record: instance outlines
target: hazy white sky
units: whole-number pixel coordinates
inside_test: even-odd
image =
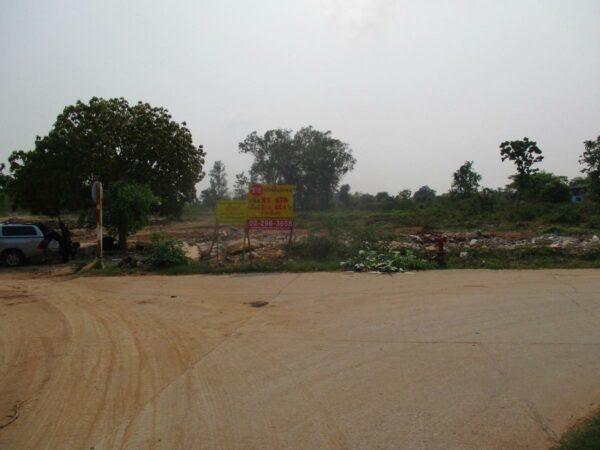
[[[206,172],[218,158],[226,164],[231,186],[235,173],[249,169],[251,158],[238,154],[237,145],[249,132],[281,127],[296,129],[311,124],[350,144],[358,161],[355,170],[344,179],[356,191],[397,191],[426,184],[443,193],[450,187],[451,173],[466,160],[473,160],[485,186],[502,187],[514,167],[499,160],[499,142],[526,136],[536,140],[544,153],[543,169],[572,177],[578,175],[582,141],[600,135],[600,0],[425,0],[417,1],[367,0],[217,0],[175,1],[75,0],[35,1],[0,0],[0,160],[4,161],[13,149],[32,149],[35,136],[46,134],[63,106],[92,97],[126,97],[131,103],[140,100],[168,108],[177,121],[186,121],[197,144],[204,144],[207,154]]]

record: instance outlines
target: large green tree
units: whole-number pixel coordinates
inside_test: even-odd
[[[301,154],[298,148],[294,144],[292,130],[282,129],[273,129],[266,132],[261,136],[255,131],[248,135],[243,142],[239,142],[239,149],[240,153],[249,154],[253,156],[254,160],[252,164],[250,174],[252,179],[265,183],[280,184],[297,184],[301,177]]]
[[[582,172],[588,175],[591,191],[591,196],[595,201],[600,201],[600,136],[595,140],[588,140],[584,142],[584,151],[579,162],[584,165]]]
[[[354,167],[355,161],[348,144],[332,137],[330,131],[323,132],[310,127],[303,127],[294,134],[292,130],[282,129],[269,130],[262,136],[254,132],[249,135],[239,145],[239,152],[252,155],[254,159],[251,169],[252,178],[260,182],[273,183],[292,184],[296,186],[296,204],[303,208],[327,208],[343,176]]]
[[[508,160],[513,161],[517,169],[517,173],[515,178],[517,189],[517,199],[521,199],[529,187],[532,174],[538,172],[538,168],[533,168],[533,165],[543,160],[542,152],[538,147],[536,142],[524,137],[523,140],[506,141],[500,144],[500,152],[502,161]]]
[[[90,185],[96,180],[101,181],[108,190],[115,181],[123,180],[147,184],[160,201],[157,207],[159,212],[166,215],[179,215],[186,202],[194,200],[196,196],[195,186],[202,178],[205,152],[202,147],[193,145],[191,134],[185,123],[176,123],[166,109],[145,103],[130,104],[123,98],[104,99],[94,97],[87,104],[80,101],[73,105],[67,106],[57,119],[47,136],[36,138],[34,149],[30,151],[16,151],[9,157],[10,173],[7,188],[16,206],[26,208],[36,213],[57,215],[66,210],[76,210],[89,206]]]
[[[294,143],[300,155],[302,175],[299,191],[299,199],[302,205],[319,209],[327,209],[340,182],[342,177],[353,168],[356,161],[348,144],[332,137],[331,131],[322,132],[309,126],[299,129],[294,136]]]
[[[473,161],[466,161],[453,175],[453,180],[450,192],[453,194],[460,196],[468,196],[477,193],[479,187],[479,183],[481,179],[481,175],[476,172],[473,168]]]

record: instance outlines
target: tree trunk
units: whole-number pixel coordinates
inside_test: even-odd
[[[119,248],[122,252],[127,250],[127,233],[125,229],[121,228],[120,227],[118,234],[118,240]]]

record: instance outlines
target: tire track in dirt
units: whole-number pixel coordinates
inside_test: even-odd
[[[530,448],[543,448],[549,436],[536,417],[558,436],[574,417],[585,415],[590,399],[598,401],[598,381],[591,375],[600,370],[600,334],[582,308],[562,296],[567,288],[543,271],[527,272],[446,271],[405,277],[346,276],[342,274],[268,275],[249,277],[145,277],[52,279],[2,276],[0,295],[0,415],[19,415],[0,431],[0,449],[59,449],[296,448],[441,448],[512,447],[520,441]],[[577,278],[576,290],[567,294],[590,311],[599,311],[597,271],[563,271],[568,283]],[[251,308],[247,302],[269,300],[265,308]],[[482,346],[493,352],[493,360],[482,354]],[[512,377],[500,377],[499,366]]]
[[[68,355],[72,332],[64,315],[44,298],[36,294],[34,286],[30,285],[29,300],[26,304],[11,305],[11,310],[7,315],[8,319],[0,321],[0,340],[4,343],[1,347],[3,356],[1,365],[2,381],[0,385],[0,413],[4,414],[11,404],[21,404],[19,419],[0,431],[0,448],[10,448],[13,442],[28,442],[32,433],[28,425],[36,404],[40,400],[56,374],[60,372],[64,360]],[[17,296],[25,293],[17,287],[11,287]],[[37,423],[33,429],[44,431],[44,425]]]
[[[85,445],[95,442],[109,429],[111,423],[125,416],[134,416],[149,395],[154,395],[156,389],[160,390],[167,381],[160,379],[159,361],[149,361],[144,346],[126,317],[132,313],[114,302],[98,301],[91,296],[81,297],[71,284],[62,283],[58,293],[55,284],[40,283],[36,290],[52,300],[40,302],[60,316],[63,327],[69,337],[64,336],[60,339],[44,339],[45,329],[35,330],[39,334],[31,339],[19,339],[18,354],[27,355],[32,351],[31,341],[42,348],[35,351],[44,355],[44,359],[25,364],[17,359],[10,365],[26,365],[26,372],[5,383],[15,392],[14,385],[22,386],[15,391],[37,391],[36,398],[29,402],[21,418],[23,433],[14,432],[17,441],[22,442],[25,448],[58,448],[64,440],[62,430],[76,423],[78,439]],[[192,355],[181,344],[182,339],[175,330],[157,328],[148,337],[148,328],[142,326],[143,337],[152,342],[162,342],[167,350],[167,361],[181,371],[186,367]],[[60,365],[48,364],[47,359],[55,352],[58,345],[65,356]],[[38,364],[47,370],[46,385],[35,382]],[[76,352],[72,351],[73,342],[80,347]],[[29,425],[29,420],[35,420],[36,426]],[[23,324],[23,329],[27,329],[27,324]]]
[[[239,330],[259,315],[260,311],[249,308],[244,308],[245,317],[237,322],[224,333],[224,337],[209,350],[198,358],[168,384],[164,386],[140,408],[133,417],[129,417],[107,437],[95,444],[95,448],[128,448],[151,444],[147,442],[143,444],[139,440],[139,429],[148,429],[148,421],[152,423],[152,435],[156,436],[156,411],[172,397],[186,398],[185,404],[179,406],[174,425],[175,431],[172,431],[172,440],[167,443],[160,441],[167,449],[170,445],[185,448],[189,448],[192,435],[204,442],[213,442],[215,446],[226,448],[237,448],[242,440],[241,436],[236,436],[237,426],[224,426],[228,421],[223,419],[228,416],[226,405],[235,403],[229,397],[227,391],[223,391],[219,382],[221,376],[220,367],[209,377],[202,374],[202,362],[221,350],[223,346],[235,338]],[[176,425],[187,421],[213,424],[209,427],[203,427],[204,432],[201,436],[190,432],[198,426],[189,426],[185,431]],[[296,275],[283,285],[278,291],[268,296],[272,302],[287,288],[298,279],[300,275]],[[271,438],[256,447],[267,446],[271,448],[281,448],[280,444]],[[236,385],[244,384],[247,380],[243,377],[237,377],[234,381]],[[189,399],[196,399],[197,404],[190,404]],[[233,367],[228,373],[234,373]],[[184,395],[179,391],[185,391]],[[157,445],[156,441],[151,445]]]

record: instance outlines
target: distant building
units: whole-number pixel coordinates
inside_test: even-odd
[[[582,185],[578,185],[576,186],[572,186],[570,187],[571,197],[571,202],[574,203],[579,203],[584,201],[587,191],[587,186]]]

